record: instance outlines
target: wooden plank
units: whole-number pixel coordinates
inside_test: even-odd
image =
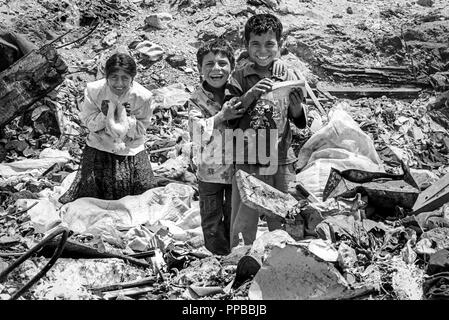
[[[71,240],[67,240],[66,244],[62,253],[60,257],[67,258],[82,259],[109,258],[116,258],[124,260],[137,266],[146,268],[151,267],[151,264],[143,260],[137,259],[130,256],[115,253],[101,252],[96,249],[91,247]],[[57,242],[53,240],[48,242],[40,251],[39,254],[45,257],[51,257],[51,255],[54,251],[57,244]]]
[[[320,91],[325,91],[334,96],[341,98],[345,98],[380,97],[385,96],[393,98],[417,98],[422,90],[421,88],[416,88],[402,87],[398,88],[376,87],[357,87],[335,86],[326,86],[324,85],[319,88]]]
[[[137,288],[132,288],[124,289],[113,291],[106,292],[103,297],[106,299],[111,299],[116,298],[120,296],[134,296],[154,291],[156,289],[152,286],[145,286],[147,287]]]
[[[413,214],[418,214],[422,212],[429,212],[435,210],[439,208],[449,201],[449,173],[448,173],[425,190],[420,193],[413,207]]]
[[[305,76],[298,70],[293,71],[296,73],[299,78],[300,79],[304,81],[304,86],[305,84],[306,91],[312,100],[314,104],[322,115],[327,115],[327,113],[322,106],[319,100],[314,93],[312,89],[308,83]],[[306,102],[307,104],[307,99]]]
[[[130,288],[140,287],[142,286],[153,285],[156,281],[155,277],[148,277],[141,279],[132,281],[124,282],[110,285],[98,287],[94,287],[90,288],[90,290],[98,292],[114,291],[119,290]]]
[[[50,45],[46,45],[41,48],[30,52],[7,69],[0,73],[0,128],[17,116],[28,110],[30,106],[50,92],[63,82],[63,76],[68,67],[58,54],[55,48]]]

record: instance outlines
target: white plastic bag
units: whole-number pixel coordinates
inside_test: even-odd
[[[301,168],[301,172],[297,174],[296,179],[304,184],[308,191],[317,197],[321,198],[332,167],[338,170],[356,169],[374,172],[384,172],[382,162],[375,149],[373,142],[369,136],[362,131],[354,120],[342,109],[342,105],[337,105],[329,115],[329,123],[316,132],[304,145],[299,152],[297,166]]]

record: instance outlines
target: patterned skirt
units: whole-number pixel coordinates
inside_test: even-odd
[[[108,200],[116,200],[128,195],[138,195],[156,186],[150,162],[146,151],[144,150],[134,156],[123,156],[101,151],[86,145],[82,157],[79,170],[70,188],[59,198],[59,202],[64,204],[75,200],[82,197],[91,197]]]

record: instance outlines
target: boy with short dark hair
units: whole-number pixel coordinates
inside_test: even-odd
[[[208,42],[197,50],[197,55],[198,70],[202,76],[202,82],[199,88],[192,93],[188,103],[189,107],[189,129],[193,143],[193,161],[197,168],[197,176],[199,183],[200,208],[201,222],[206,248],[213,253],[219,255],[225,255],[229,253],[230,245],[229,241],[231,209],[231,182],[233,174],[233,164],[224,162],[224,147],[226,143],[224,131],[228,126],[228,121],[242,116],[244,110],[239,108],[239,103],[235,104],[227,103],[223,104],[225,88],[230,74],[234,67],[235,61],[233,49],[225,40],[219,39]]]
[[[282,25],[279,19],[271,14],[259,14],[250,17],[245,25],[245,44],[251,63],[240,69],[234,71],[228,82],[225,100],[229,100],[234,97],[240,97],[245,112],[238,122],[237,127],[245,132],[251,129],[257,129],[257,136],[266,135],[264,139],[246,139],[242,150],[234,150],[235,155],[244,154],[244,162],[236,161],[235,172],[242,170],[251,174],[259,179],[283,192],[288,192],[288,183],[296,179],[293,164],[296,160],[291,144],[292,136],[289,119],[299,128],[304,128],[307,124],[306,110],[302,103],[304,97],[301,89],[293,90],[288,97],[288,106],[284,103],[270,103],[268,108],[259,107],[260,97],[270,91],[275,82],[290,80],[300,80],[294,70],[288,69],[286,75],[282,77],[273,75],[273,64],[280,56]],[[244,205],[241,201],[235,179],[233,179],[232,198],[231,233],[231,248],[238,244],[238,236],[241,232],[246,245],[255,241],[259,216],[257,212]],[[261,141],[265,141],[268,146],[275,146],[268,151],[276,154],[274,164],[260,163],[259,154]],[[282,221],[275,218],[265,217],[270,231],[280,228]],[[273,129],[277,130],[273,142],[273,136],[267,132]],[[255,161],[249,159],[256,149],[257,157]],[[275,164],[275,170],[270,170]],[[260,121],[261,116],[265,121]]]

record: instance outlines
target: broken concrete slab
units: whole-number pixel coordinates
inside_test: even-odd
[[[248,297],[252,300],[310,300],[351,299],[357,292],[349,288],[345,279],[331,263],[320,261],[312,254],[303,249],[288,244],[285,248],[273,248],[262,267],[256,275],[250,288]]]

